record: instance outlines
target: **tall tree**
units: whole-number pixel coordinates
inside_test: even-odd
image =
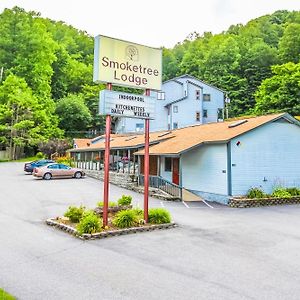
[[[287,112],[293,115],[300,115],[300,63],[296,64],[291,62],[283,65],[272,66],[273,76],[264,80],[255,95],[256,97],[256,104],[255,109],[256,113],[261,114],[277,112]]]
[[[6,144],[10,149],[12,159],[16,159],[17,147],[35,146],[40,142],[48,139],[52,137],[58,137],[62,135],[62,131],[57,128],[57,118],[48,114],[39,102],[37,98],[33,94],[31,89],[27,85],[24,79],[18,77],[13,75],[9,75],[0,87],[0,134],[2,143]]]

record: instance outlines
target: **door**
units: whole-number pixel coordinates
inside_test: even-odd
[[[172,161],[172,182],[175,184],[179,185],[179,158],[173,158]]]

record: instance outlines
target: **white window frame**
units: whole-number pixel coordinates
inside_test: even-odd
[[[175,105],[173,107],[173,113],[178,113],[178,107],[179,106]]]
[[[165,100],[165,92],[161,91],[159,92],[157,92],[157,100]]]

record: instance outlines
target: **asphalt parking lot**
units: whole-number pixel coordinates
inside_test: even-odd
[[[48,181],[38,180],[29,175],[24,175],[22,163],[0,163],[0,286],[20,299],[200,299],[300,299],[300,220],[299,215],[300,207],[296,205],[245,209],[233,209],[213,204],[211,208],[201,203],[167,202],[150,198],[150,207],[165,207],[171,212],[174,221],[179,224],[179,228],[90,241],[82,241],[46,225],[44,221],[48,218],[63,214],[69,205],[84,205],[91,208],[103,197],[103,183],[91,178],[79,179],[57,179]],[[123,194],[132,194],[133,204],[142,207],[143,195],[139,194],[110,185],[110,200],[115,201]]]

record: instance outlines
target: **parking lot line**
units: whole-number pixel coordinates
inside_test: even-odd
[[[182,201],[183,204],[188,208],[190,208],[185,201]]]

